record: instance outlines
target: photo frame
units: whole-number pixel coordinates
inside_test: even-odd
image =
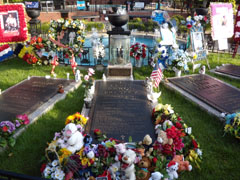
[[[202,28],[198,28],[197,30],[191,29],[190,33],[190,37],[191,41],[192,51],[196,53],[197,55],[197,60],[199,60],[207,58],[207,51],[205,45],[204,35],[203,30]]]
[[[212,33],[211,31],[212,39],[215,40],[231,38],[233,35],[234,28],[233,17],[233,11],[232,4],[230,3],[212,3],[210,4],[211,14],[211,19]],[[225,33],[222,33],[223,32]]]
[[[24,5],[22,4],[9,4],[7,5],[0,5],[0,44],[13,43],[18,42],[22,42],[27,40],[27,32],[28,34],[26,20],[25,21]]]

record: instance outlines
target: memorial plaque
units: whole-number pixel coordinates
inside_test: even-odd
[[[15,119],[16,115],[25,113],[29,114],[33,112],[40,106],[46,102],[55,95],[57,94],[58,89],[58,85],[62,84],[64,87],[68,85],[74,81],[70,81],[62,79],[47,79],[43,77],[31,77],[31,79],[30,80],[26,80],[13,87],[10,88],[5,91],[0,96],[0,121],[10,120]]]
[[[240,111],[240,90],[236,88],[234,88],[219,80],[217,80],[207,75],[203,75],[199,74],[200,75],[184,76],[186,77],[168,79],[170,82],[187,92],[196,97],[207,104],[211,106],[220,112],[232,113]]]
[[[88,133],[93,134],[94,129],[99,129],[103,132],[107,134],[107,137],[112,137],[121,140],[128,141],[130,135],[134,141],[139,141],[143,139],[146,134],[148,134],[154,139],[155,136],[154,131],[154,127],[153,123],[151,119],[151,113],[152,111],[150,102],[147,99],[146,90],[143,81],[98,81],[96,83],[95,96],[93,100],[93,104],[90,111],[89,116],[89,122],[86,128]]]
[[[238,77],[240,77],[240,66],[232,65],[233,64],[230,64],[222,66],[214,71],[219,72],[221,73],[230,75]]]
[[[109,69],[108,74],[108,76],[131,76],[131,69],[116,68],[111,68],[113,69]]]

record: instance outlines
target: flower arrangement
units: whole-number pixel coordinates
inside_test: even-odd
[[[71,57],[72,51],[76,57],[81,57],[82,49],[83,45],[85,41],[85,36],[84,29],[85,31],[85,26],[83,22],[79,20],[66,19],[62,19],[62,18],[56,21],[51,19],[49,32],[50,42],[54,44],[57,49],[63,48],[64,47],[65,48],[64,53],[66,58]],[[68,32],[69,39],[69,43],[68,45],[59,43],[61,38],[63,38],[64,34],[63,32]],[[58,43],[55,42],[58,41]]]
[[[77,112],[78,113],[76,113],[73,115],[68,116],[65,122],[65,126],[66,125],[70,123],[73,123],[78,125],[78,124],[82,126],[85,126],[88,120],[88,118],[84,117],[84,116]]]
[[[90,102],[92,100],[93,96],[95,90],[94,81],[93,75],[95,74],[95,70],[91,68],[90,69],[89,67],[88,72],[84,77],[82,81],[83,81],[82,84],[84,88],[85,86],[85,93],[84,95],[85,99],[83,100]]]
[[[16,141],[14,137],[13,136],[17,129],[18,129],[26,125],[30,122],[27,115],[25,114],[21,115],[17,115],[16,120],[12,121],[1,121],[0,124],[0,147],[2,147],[4,148],[8,146],[13,147],[15,145]]]
[[[225,116],[226,123],[224,128],[224,132],[227,133],[229,133],[234,136],[238,139],[240,139],[240,113],[232,113],[234,114],[229,114]]]
[[[195,14],[193,17],[189,16],[186,18],[186,25],[188,29],[195,28],[201,28],[201,27],[205,28],[207,23],[209,23],[209,19],[208,21],[207,16],[197,15]]]
[[[168,59],[168,62],[167,62],[169,69],[174,71],[179,70],[183,70],[187,71],[188,70],[188,66],[187,63],[192,61],[191,60],[191,59],[188,53],[187,52],[180,49],[175,49],[172,54]]]
[[[192,165],[195,167],[200,168],[200,163],[202,159],[202,152],[199,144],[196,139],[192,134],[192,128],[187,126],[179,115],[175,113],[171,105],[158,104],[152,111],[152,115],[157,136],[157,140],[148,146],[144,146],[144,141],[127,143],[113,138],[109,138],[98,129],[94,129],[94,133],[97,137],[99,143],[93,144],[91,135],[85,134],[84,137],[84,146],[78,151],[72,154],[71,152],[63,148],[58,151],[60,161],[56,161],[54,160],[45,165],[40,169],[45,178],[51,176],[52,179],[76,178],[87,179],[93,179],[97,177],[105,177],[110,180],[112,176],[116,179],[125,179],[124,168],[128,165],[123,162],[122,158],[127,150],[131,149],[136,153],[135,166],[135,176],[140,179],[142,171],[140,160],[144,158],[149,158],[151,162],[151,168],[148,169],[150,174],[154,172],[157,172],[161,174],[163,178],[167,178],[171,175],[169,169],[173,164],[179,163],[178,172],[184,171],[191,171]],[[77,119],[69,116],[66,121],[67,123],[71,122],[78,123],[78,121],[72,121],[72,119]],[[125,152],[120,152],[118,148],[120,145]],[[53,142],[55,142],[61,136],[55,136]],[[182,157],[181,162],[177,161],[177,157]],[[55,177],[56,175],[55,171],[59,174],[61,178]],[[80,114],[75,114],[75,115],[84,119]],[[165,138],[159,134],[165,134]],[[60,167],[55,169],[51,167]]]
[[[142,43],[136,43],[130,46],[130,56],[137,60],[140,60],[141,57],[144,58],[146,57],[146,45]]]

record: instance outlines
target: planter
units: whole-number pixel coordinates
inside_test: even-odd
[[[26,9],[27,15],[33,20],[37,19],[40,15],[40,10],[34,9]]]
[[[139,60],[135,60],[135,66],[137,67],[141,67],[142,65],[142,61],[143,61],[141,57]]]
[[[92,100],[87,98],[85,98],[84,101],[85,106],[87,109],[91,108]]]
[[[181,70],[176,69],[175,72],[175,77],[181,77]]]

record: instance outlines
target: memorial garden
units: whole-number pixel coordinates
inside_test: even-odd
[[[125,10],[120,8],[111,10],[107,16],[112,28],[102,36],[94,27],[87,35],[85,31],[87,25],[83,21],[63,18],[49,22],[47,38],[27,28],[24,16],[24,8],[23,4],[0,5],[0,22],[5,24],[1,27],[0,68],[0,178],[15,177],[20,178],[23,173],[22,179],[97,179],[113,180],[182,179],[238,179],[240,174],[239,170],[240,108],[240,69],[238,46],[232,53],[227,53],[229,46],[227,39],[233,37],[237,45],[239,40],[237,17],[234,24],[232,5],[228,3],[210,3],[210,14],[189,16],[181,22],[171,19],[167,12],[162,10],[153,11],[151,18],[158,27],[154,33],[150,33],[154,40],[154,47],[150,48],[133,36],[134,32],[124,27],[129,18]],[[204,36],[205,23],[211,22],[211,38],[218,43],[217,49],[210,51]],[[184,39],[177,37],[178,22],[185,26],[188,38]],[[17,25],[7,25],[9,14],[18,20]],[[90,42],[90,47],[85,47],[86,40]],[[104,36],[108,38],[107,44],[104,44]],[[222,24],[217,23],[220,17]]]

